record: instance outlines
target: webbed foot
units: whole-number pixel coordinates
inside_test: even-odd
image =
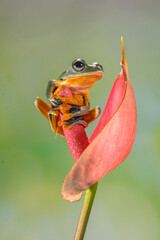
[[[63,129],[62,127],[58,126],[58,121],[60,121],[60,119],[59,112],[57,111],[51,112],[53,111],[50,111],[53,109],[40,98],[38,96],[34,102],[35,105],[41,114],[49,120],[51,127],[54,132],[59,134],[63,136],[64,136]]]

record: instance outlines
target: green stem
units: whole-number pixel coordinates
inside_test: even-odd
[[[88,222],[88,221],[90,214],[92,206],[96,192],[98,184],[98,182],[97,182],[88,189],[86,191],[84,200],[80,216],[76,231],[75,237],[74,240],[83,240],[85,233]]]

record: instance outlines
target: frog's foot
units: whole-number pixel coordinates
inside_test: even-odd
[[[77,116],[75,117],[74,117],[68,120],[62,121],[60,121],[58,122],[58,126],[65,126],[65,129],[69,130],[67,129],[69,129],[73,126],[77,124],[81,124],[86,128],[88,125],[89,124],[85,121],[84,120],[82,116]]]
[[[93,121],[100,115],[101,111],[100,107],[96,106],[96,107],[90,110],[88,114],[84,115],[83,116],[84,122],[85,120],[88,124]]]
[[[89,102],[86,106],[82,107],[78,105],[71,104],[71,107],[69,111],[70,113],[70,117],[82,116],[88,114],[90,109],[90,104]]]
[[[53,99],[48,99],[52,106],[51,111],[55,111],[57,107],[63,104],[63,103],[59,98],[55,98]]]
[[[62,127],[58,126],[58,121],[60,120],[59,111],[56,111],[52,112],[52,108],[41,99],[42,98],[37,97],[34,102],[35,105],[41,114],[49,120],[51,127],[54,132],[59,134],[63,136],[64,136],[63,129]]]
[[[53,112],[55,113],[50,113],[48,114],[49,120],[51,127],[52,130],[57,134],[57,133],[63,136],[64,136],[64,134],[62,126],[59,126],[58,123],[60,119],[59,112],[57,111]]]
[[[44,102],[41,98],[37,97],[34,102],[34,103],[38,110],[42,115],[48,119],[49,119],[48,113],[50,112],[51,108],[49,105]]]

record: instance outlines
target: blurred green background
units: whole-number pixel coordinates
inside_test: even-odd
[[[102,179],[99,186],[86,234],[86,239],[133,240],[160,240],[160,234],[160,83],[160,2],[151,0],[120,1],[90,0],[86,1],[68,0],[13,0],[0,0],[0,110],[1,114],[0,123],[0,240],[59,240],[64,239],[69,240],[73,239],[81,207],[82,201],[71,204],[63,200],[60,194],[63,180],[74,163],[65,140],[62,136],[55,137],[46,119],[38,112],[33,103],[37,95],[46,101],[45,92],[47,84],[50,79],[56,79],[65,70],[69,67],[75,58],[80,57],[90,63],[97,61],[103,65],[105,73],[103,79],[95,84],[90,91],[90,100],[92,106],[100,105],[103,110],[113,83],[120,71],[121,49],[120,35],[124,33],[124,39],[130,76],[136,95],[138,115],[138,127],[136,139],[132,152],[126,161]],[[87,130],[88,136],[92,132],[97,122],[93,122]]]

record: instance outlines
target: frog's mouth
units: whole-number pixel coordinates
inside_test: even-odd
[[[104,72],[102,71],[95,71],[97,72],[94,72],[80,73],[75,74],[77,75],[73,74],[75,75],[71,75],[67,78],[80,78],[86,76],[100,76],[99,80],[100,79],[103,77]]]

